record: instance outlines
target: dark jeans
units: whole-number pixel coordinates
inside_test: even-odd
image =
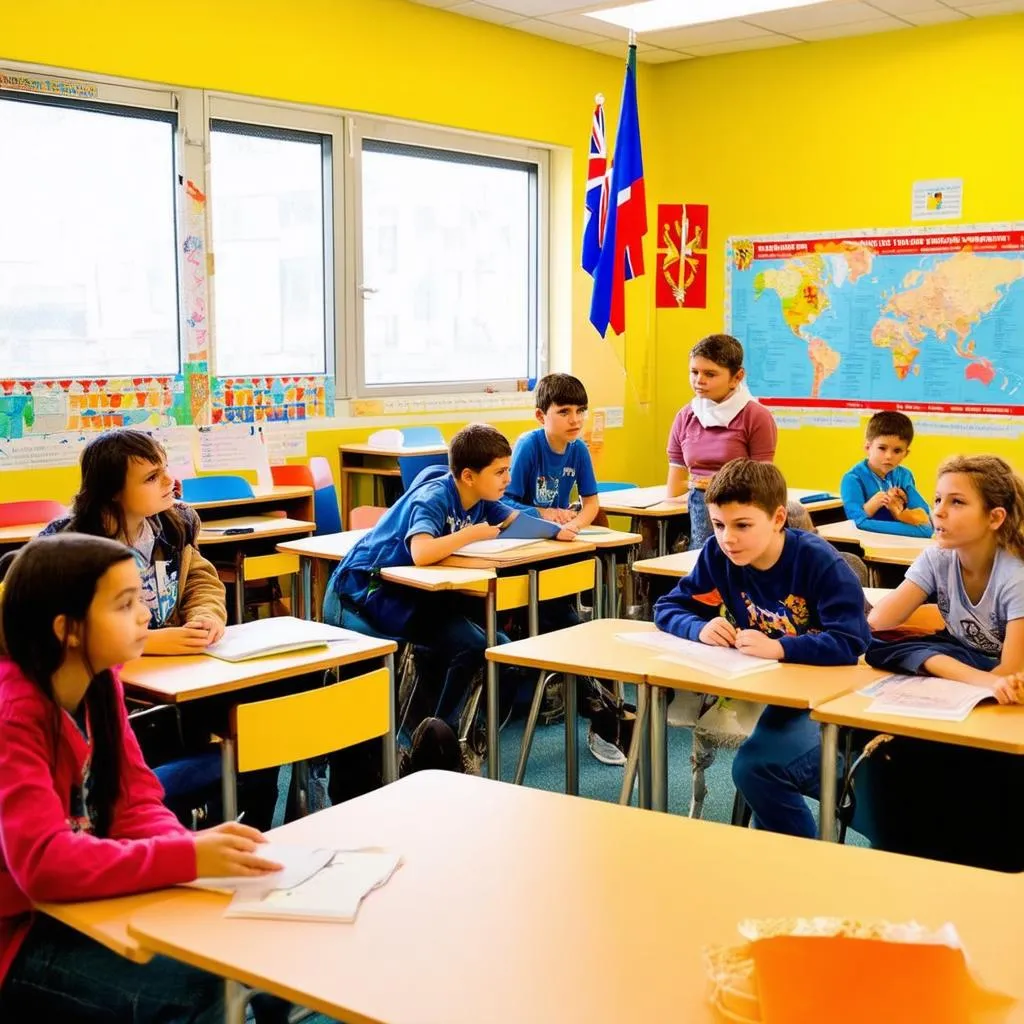
[[[222,1024],[224,1018],[223,981],[213,975],[159,956],[144,965],[131,962],[52,918],[38,914],[0,989],[0,1019],[6,1024],[34,1024],[38,1022],[74,1022],[78,1024]]]
[[[873,640],[865,656],[867,663],[873,667],[895,673],[919,674],[925,662],[934,656],[945,655],[972,667],[989,672],[997,666],[998,660],[964,644],[948,632],[943,630],[935,634],[910,637],[893,641]]]

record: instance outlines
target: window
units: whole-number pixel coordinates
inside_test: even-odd
[[[210,127],[210,206],[214,260],[215,371],[221,376],[327,373],[334,346],[332,135],[215,120]]]
[[[382,130],[389,138],[362,137],[357,210],[360,220],[356,316],[361,318],[361,348],[357,355],[357,389],[362,394],[415,390],[481,390],[485,386],[515,388],[515,381],[535,376],[539,348],[545,337],[540,275],[545,154],[525,148],[485,142],[485,148],[515,153],[520,158],[458,151],[394,139],[402,130],[390,125]],[[447,143],[466,144],[469,138],[419,130],[418,137],[439,136]]]
[[[176,115],[172,112],[0,93],[0,137],[5,158],[0,161],[0,364],[4,376],[19,378],[175,374],[180,366],[176,217]]]

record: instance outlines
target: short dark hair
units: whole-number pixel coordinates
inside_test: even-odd
[[[704,338],[692,347],[689,354],[691,358],[696,356],[704,358],[729,370],[731,374],[737,373],[743,366],[743,360],[744,354],[742,345],[735,337],[725,334],[713,334]]]
[[[729,461],[714,475],[705,495],[706,504],[724,505],[732,503],[754,505],[766,512],[771,517],[779,507],[787,506],[787,486],[783,474],[774,464],[741,458]]]
[[[449,464],[451,471],[457,479],[465,468],[479,473],[497,459],[511,456],[512,452],[511,447],[506,437],[494,427],[484,423],[476,423],[468,425],[454,435],[449,446]]]
[[[572,405],[585,407],[589,404],[587,392],[582,382],[574,376],[562,373],[551,373],[540,379],[535,390],[535,406],[544,413],[552,406]]]
[[[912,422],[908,416],[900,412],[894,411],[882,411],[874,414],[869,421],[866,430],[866,439],[868,443],[881,436],[892,436],[904,441],[908,446],[913,442],[914,430]]]

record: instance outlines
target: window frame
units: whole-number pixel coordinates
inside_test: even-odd
[[[323,375],[335,378],[335,394],[340,397],[347,393],[348,375],[344,360],[340,358],[340,339],[344,337],[347,311],[351,303],[346,289],[345,262],[341,242],[346,234],[345,118],[343,114],[232,95],[208,92],[204,96],[203,126],[206,161],[207,216],[206,221],[207,243],[214,268],[207,281],[212,337],[210,368],[211,377],[238,378],[238,374],[221,374],[218,368],[218,338],[216,314],[216,256],[212,228],[212,208],[217,199],[210,160],[212,125],[214,121],[225,121],[242,127],[246,125],[329,137],[331,141],[331,163],[329,179],[331,186],[330,204],[325,203],[324,233],[325,343]],[[268,376],[321,376],[321,371],[282,371]],[[265,371],[250,371],[242,377],[268,377]]]
[[[351,229],[345,239],[347,279],[346,294],[350,297],[352,309],[344,359],[349,368],[348,395],[354,399],[381,399],[406,395],[456,395],[519,391],[521,378],[463,381],[442,381],[407,384],[368,384],[365,379],[365,343],[363,305],[365,283],[362,255],[362,151],[364,139],[531,164],[537,167],[536,216],[530,226],[536,257],[532,270],[534,294],[532,314],[535,335],[527,377],[538,377],[548,361],[549,343],[550,154],[548,149],[509,141],[483,134],[387,120],[353,116],[348,119],[349,138],[348,157],[353,166],[349,178],[348,205]]]

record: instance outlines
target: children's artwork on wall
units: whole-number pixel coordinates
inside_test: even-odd
[[[707,308],[708,215],[708,206],[695,204],[666,204],[658,206],[658,245],[656,283],[656,308]]]
[[[213,378],[212,423],[251,423],[292,422],[327,416],[333,414],[333,390],[331,378],[320,376],[284,376],[278,377]]]

